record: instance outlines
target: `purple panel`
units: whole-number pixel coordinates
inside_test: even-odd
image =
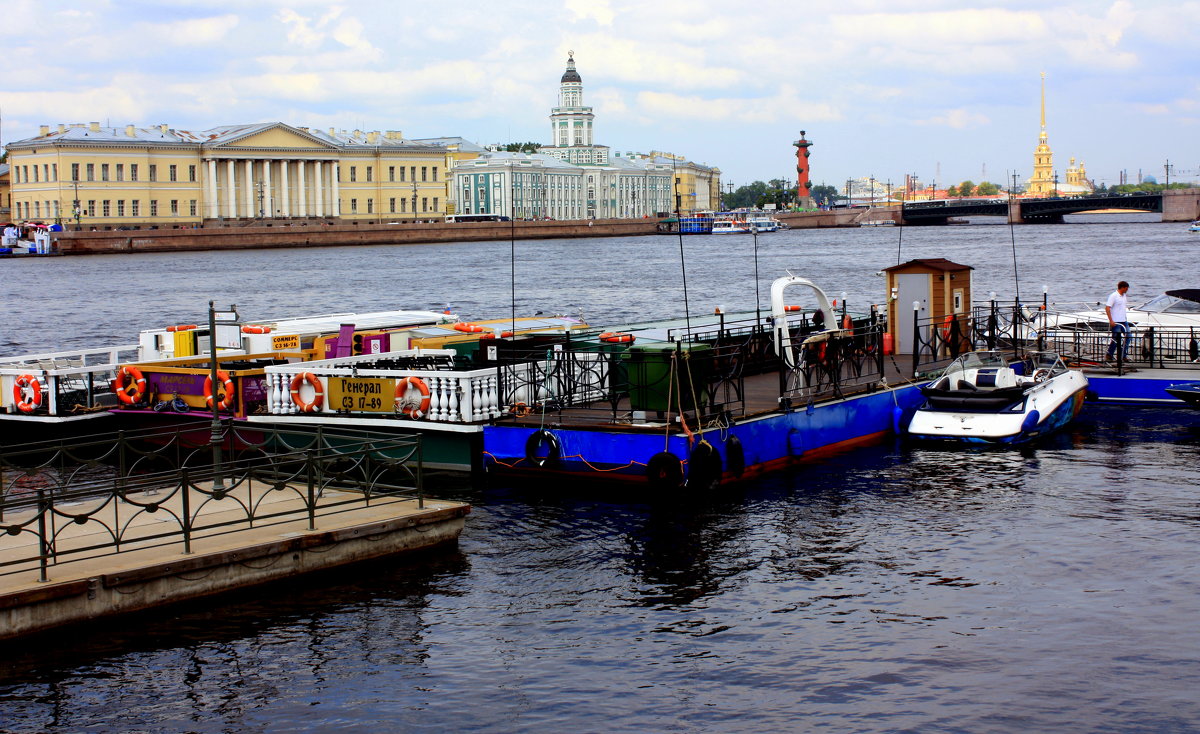
[[[176,393],[183,395],[203,395],[205,382],[207,375],[197,374],[156,373],[146,372],[147,383],[156,393],[169,395]]]
[[[368,336],[364,340],[364,352],[368,354],[381,354],[390,351],[390,336],[386,333]]]
[[[262,401],[267,399],[267,393],[265,385],[265,376],[260,376],[256,377],[247,377],[241,379],[242,396],[244,401]]]
[[[340,328],[335,357],[350,357],[352,353],[353,342],[354,324],[342,324]]]

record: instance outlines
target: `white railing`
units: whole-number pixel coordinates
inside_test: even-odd
[[[17,413],[14,385],[21,376],[29,376],[36,380],[44,395],[38,404],[44,404],[49,415],[60,415],[59,396],[67,392],[78,391],[85,393],[85,403],[75,403],[72,407],[83,405],[88,408],[96,408],[96,396],[112,393],[111,385],[119,365],[138,361],[138,345],[122,345],[109,347],[6,357],[0,357],[0,402],[10,414]],[[42,414],[41,408],[35,413]]]
[[[274,415],[304,415],[328,417],[343,415],[387,417],[401,414],[396,409],[364,410],[330,404],[330,378],[373,378],[397,381],[410,377],[419,378],[429,389],[429,409],[419,420],[448,423],[477,423],[499,417],[505,410],[500,401],[496,368],[483,368],[471,370],[436,369],[374,369],[371,364],[384,359],[400,359],[408,357],[443,357],[452,360],[456,353],[452,350],[415,349],[388,353],[270,366],[265,368],[268,411]],[[291,386],[294,379],[304,373],[310,373],[319,381],[324,396],[320,406],[302,413],[294,398]],[[297,397],[306,404],[313,404],[315,395],[314,387],[305,383],[297,386]],[[382,397],[385,406],[398,406],[394,394],[384,393]]]

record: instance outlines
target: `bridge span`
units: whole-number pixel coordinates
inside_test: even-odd
[[[999,216],[1009,218],[1015,223],[1062,223],[1064,215],[1100,210],[1121,210],[1162,213],[1164,222],[1200,220],[1200,189],[1174,189],[1159,193],[1139,193],[1095,196],[981,201],[950,200],[904,204],[901,211],[904,225],[943,225],[954,219],[978,216]]]

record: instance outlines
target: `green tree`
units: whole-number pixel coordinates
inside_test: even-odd
[[[835,186],[823,184],[812,186],[811,193],[815,202],[820,206],[828,206],[835,202],[838,197],[838,192]]]
[[[953,196],[962,196],[964,197],[972,195],[975,189],[975,184],[969,180],[965,180],[957,186],[958,192],[957,194],[950,194],[948,189],[948,195]]]
[[[518,143],[514,142],[503,145],[502,150],[508,152],[536,153],[538,148],[542,147],[542,143],[532,142],[528,142]]]
[[[956,197],[960,196],[958,187],[953,185],[947,188],[946,193],[947,197]]]
[[[976,188],[976,195],[983,196],[993,196],[999,193],[1000,189],[999,185],[994,183],[985,181],[980,183]]]

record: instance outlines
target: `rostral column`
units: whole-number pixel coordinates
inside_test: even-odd
[[[800,139],[792,144],[797,148],[797,206],[802,209],[816,209],[815,202],[812,196],[808,160],[812,143],[805,139],[806,132],[802,130]]]

